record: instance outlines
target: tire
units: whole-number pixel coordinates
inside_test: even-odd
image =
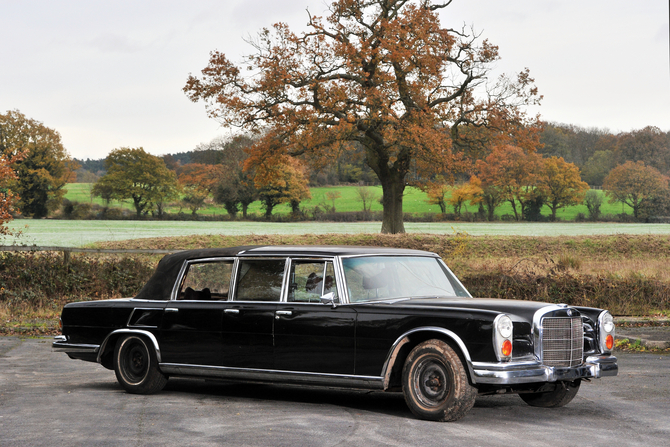
[[[580,387],[581,380],[579,379],[572,382],[563,381],[556,384],[556,388],[552,391],[548,392],[530,393],[520,393],[519,395],[523,401],[529,405],[535,407],[554,408],[564,406],[571,402],[578,392]]]
[[[477,389],[469,384],[468,377],[459,356],[448,344],[440,340],[429,340],[418,345],[411,351],[404,364],[402,375],[402,388],[406,403],[414,415],[421,419],[437,421],[455,421],[461,418],[473,407],[477,393]]]
[[[158,369],[156,354],[142,337],[135,335],[130,335],[119,339],[115,347],[114,356],[114,368],[117,379],[120,384],[128,393],[137,394],[152,394],[161,391],[165,386],[168,379]]]

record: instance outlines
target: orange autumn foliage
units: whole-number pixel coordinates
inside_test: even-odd
[[[367,164],[379,178],[383,192],[382,233],[404,233],[402,203],[407,174],[414,168],[424,179],[442,173],[452,176],[454,172],[471,168],[476,139],[489,147],[494,142],[521,146],[532,145],[534,133],[527,137],[523,135],[534,121],[527,119],[521,107],[538,102],[539,97],[527,70],[514,77],[503,77],[488,82],[488,72],[499,57],[497,47],[473,32],[443,27],[437,12],[451,3],[426,0],[387,1],[334,0],[327,18],[309,15],[308,31],[297,35],[283,22],[261,31],[252,44],[255,50],[239,65],[232,62],[222,52],[212,52],[209,63],[200,76],[189,76],[184,90],[192,101],[206,101],[209,115],[227,126],[235,126],[264,135],[250,150],[251,164],[297,156],[313,167],[323,166],[351,143],[364,148]]]

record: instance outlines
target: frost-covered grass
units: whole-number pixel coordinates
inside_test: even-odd
[[[69,246],[76,247],[101,241],[114,241],[130,239],[195,235],[303,234],[352,233],[379,233],[381,226],[380,222],[333,223],[327,222],[270,223],[260,222],[207,222],[185,221],[134,221],[39,220],[26,219],[9,222],[10,228],[23,231],[23,235],[17,239],[13,238],[4,238],[1,243],[7,245]],[[670,224],[575,223],[430,223],[419,223],[407,222],[404,227],[411,233],[445,234],[452,235],[456,232],[463,232],[474,235],[570,236],[612,234],[670,234]]]

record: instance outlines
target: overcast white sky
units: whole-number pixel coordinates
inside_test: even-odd
[[[226,132],[206,116],[203,103],[192,104],[181,91],[190,72],[196,74],[207,65],[209,52],[216,49],[237,60],[252,49],[242,39],[277,21],[287,22],[294,30],[302,30],[307,20],[305,9],[322,16],[330,0],[194,0],[186,1],[0,0],[0,112],[15,109],[61,132],[65,147],[74,158],[105,158],[111,149],[123,146],[142,147],[156,155],[187,151]],[[444,26],[472,25],[500,49],[502,59],[497,66],[497,73],[515,73],[528,66],[545,100],[539,110],[544,120],[610,129],[616,133],[653,125],[670,131],[670,79],[668,55],[668,0],[456,0],[441,13]]]

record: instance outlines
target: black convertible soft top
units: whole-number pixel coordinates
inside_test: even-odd
[[[136,299],[153,300],[169,300],[174,286],[184,261],[195,259],[247,256],[356,256],[367,255],[420,256],[438,256],[433,253],[417,250],[390,248],[350,246],[257,246],[253,245],[222,248],[217,248],[186,250],[167,255],[160,261],[155,272],[144,287],[137,294]]]

